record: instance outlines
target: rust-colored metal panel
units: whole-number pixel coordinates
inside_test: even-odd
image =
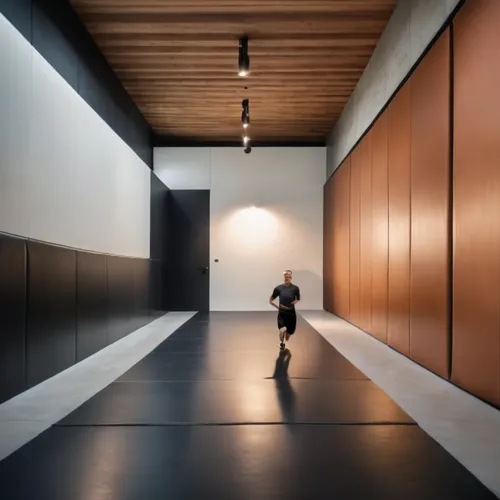
[[[452,381],[481,398],[500,405],[500,329],[499,324],[500,302],[500,162],[500,61],[498,54],[500,43],[500,2],[496,0],[476,0],[466,4],[455,19],[454,30],[454,240]]]
[[[449,290],[450,264],[449,260],[450,238],[449,216],[450,188],[450,35],[448,28],[424,58],[411,77],[411,271],[410,298],[410,357],[432,371],[444,377],[449,376]]]
[[[372,206],[371,223],[371,271],[372,275],[371,290],[371,333],[381,341],[387,342],[388,272],[388,113],[386,110],[378,119],[374,125],[371,134],[372,170]]]
[[[348,157],[341,166],[337,176],[337,185],[338,214],[336,227],[337,231],[337,245],[338,254],[336,274],[339,286],[338,290],[339,304],[338,314],[344,318],[349,318],[349,263],[350,257],[349,252],[350,240],[350,220],[349,216],[350,208],[350,157]]]
[[[335,249],[334,244],[335,222],[335,206],[334,202],[335,180],[335,176],[331,178],[329,194],[330,198],[329,232],[329,243],[328,264],[330,276],[329,291],[329,308],[330,312],[334,313],[334,261]]]
[[[324,290],[323,306],[326,311],[333,312],[332,302],[333,298],[333,279],[332,264],[333,242],[332,238],[333,232],[333,198],[332,194],[333,190],[333,178],[330,178],[324,186],[324,203],[323,226],[323,292]]]
[[[340,205],[339,201],[340,195],[340,185],[339,180],[340,170],[335,173],[333,180],[333,241],[332,245],[333,253],[332,269],[333,279],[333,311],[336,315],[340,315],[341,286],[340,281],[339,271],[341,263],[340,262],[340,240],[341,236],[340,223],[341,214],[340,213]]]
[[[361,150],[359,146],[350,154],[351,163],[350,194],[350,308],[349,321],[356,325],[359,325],[360,315],[360,195],[361,173]]]
[[[360,193],[360,317],[359,326],[365,331],[371,333],[372,285],[372,264],[371,260],[372,244],[372,206],[371,202],[372,196],[372,158],[371,154],[372,130],[365,135],[360,144],[361,148],[361,170]]]
[[[388,310],[388,330],[387,341],[390,346],[409,357],[410,352],[410,335],[409,330],[410,322],[410,178],[411,156],[411,81],[408,81],[400,90],[388,108],[388,175],[389,197],[389,235]]]

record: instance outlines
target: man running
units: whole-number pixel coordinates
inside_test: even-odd
[[[279,330],[280,346],[281,351],[285,348],[284,340],[289,341],[290,337],[295,332],[297,319],[296,316],[295,305],[300,299],[300,288],[292,283],[292,271],[287,269],[284,273],[284,283],[275,287],[268,302],[279,311],[277,321]],[[279,296],[279,306],[273,302]]]

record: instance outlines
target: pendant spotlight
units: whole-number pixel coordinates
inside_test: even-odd
[[[249,107],[249,100],[245,98],[242,102],[242,114],[241,116],[242,124],[245,129],[249,126],[250,122]]]
[[[250,121],[249,110],[249,100],[245,98],[242,102],[242,120],[243,128],[246,129],[249,125]],[[250,142],[250,137],[246,135],[243,138],[243,144],[245,148],[244,151],[247,155],[251,152],[251,148],[249,144]]]
[[[245,147],[244,151],[247,155],[248,154],[251,152],[252,148],[251,149],[249,142],[250,144],[250,139],[248,136],[244,136],[243,139],[243,144]]]
[[[245,77],[249,74],[250,62],[248,52],[248,37],[244,37],[239,40],[239,55],[238,59],[239,77]]]

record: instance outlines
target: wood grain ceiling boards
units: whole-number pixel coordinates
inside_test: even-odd
[[[253,141],[324,141],[359,80],[388,21],[397,0],[96,0],[71,0],[72,4],[114,70],[156,133],[184,140],[203,141],[239,141],[242,135],[241,118],[241,100],[250,98],[251,130],[249,134]],[[249,37],[250,73],[248,79],[237,76],[238,39],[245,35]]]

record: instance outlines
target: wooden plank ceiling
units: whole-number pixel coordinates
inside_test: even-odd
[[[247,97],[250,101],[251,126],[247,130],[252,141],[274,142],[324,141],[356,85],[389,19],[397,0],[70,0],[110,64],[156,133],[183,140],[202,141],[240,141],[242,136],[241,101]],[[243,35],[249,37],[250,74],[246,79],[238,76],[238,41]]]

